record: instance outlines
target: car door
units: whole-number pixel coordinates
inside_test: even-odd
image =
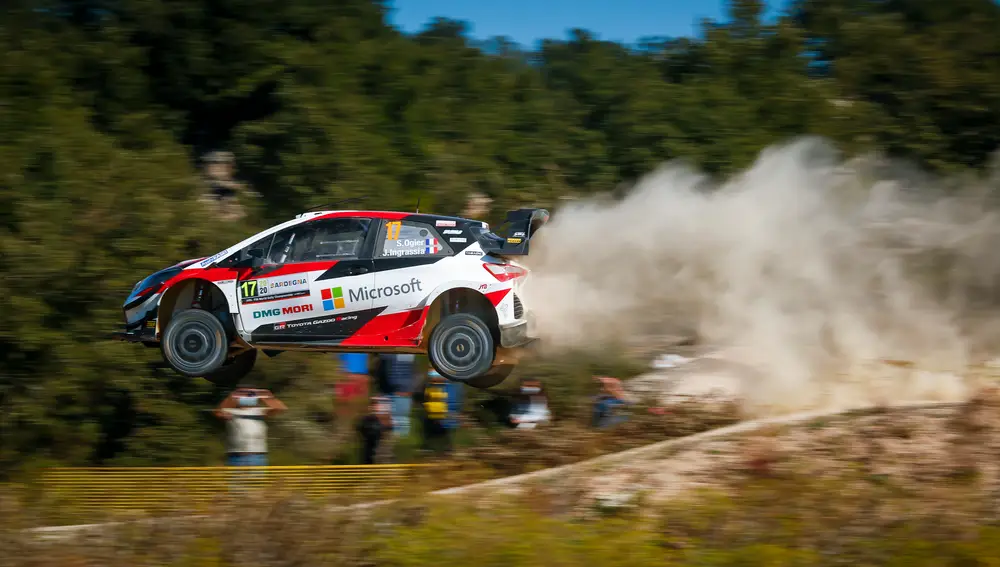
[[[402,313],[421,310],[429,293],[439,284],[443,274],[432,265],[453,255],[453,250],[430,223],[416,220],[401,220],[384,223],[376,243],[374,256],[375,276],[373,294],[373,308],[384,314]],[[404,325],[411,323],[405,319],[400,323]]]
[[[249,331],[252,344],[336,342],[354,333],[362,317],[371,307],[371,301],[365,296],[360,296],[356,290],[371,287],[374,277],[370,251],[374,237],[371,219],[356,217],[338,217],[312,220],[275,233],[264,252],[265,264],[237,282],[240,301],[240,315],[245,331]]]

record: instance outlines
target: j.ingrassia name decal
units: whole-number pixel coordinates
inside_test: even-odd
[[[395,247],[387,247],[384,251],[386,256],[402,256],[435,254],[441,251],[442,247],[437,238],[421,238],[417,239],[400,239],[395,241]]]

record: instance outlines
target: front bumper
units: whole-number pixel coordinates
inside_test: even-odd
[[[127,327],[123,330],[110,333],[111,340],[117,340],[125,342],[149,344],[157,344],[158,340],[156,333],[156,319],[143,321],[139,326]]]
[[[500,346],[504,348],[514,348],[524,346],[537,340],[537,338],[529,336],[528,331],[528,320],[522,320],[511,324],[500,327]]]

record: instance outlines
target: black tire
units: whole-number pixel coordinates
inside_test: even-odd
[[[451,380],[465,382],[483,375],[489,371],[495,355],[495,346],[493,337],[487,324],[477,316],[467,313],[459,313],[445,316],[434,329],[429,339],[428,356],[433,367],[444,377]]]
[[[257,356],[257,349],[250,349],[236,355],[233,359],[224,364],[221,368],[204,376],[205,379],[219,386],[228,387],[233,387],[253,369]]]
[[[221,368],[226,361],[228,350],[228,337],[222,322],[209,312],[197,309],[189,309],[175,313],[164,330],[161,340],[161,350],[166,361],[176,372],[186,376],[203,377]]]

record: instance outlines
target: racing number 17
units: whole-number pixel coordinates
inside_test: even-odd
[[[241,289],[244,297],[252,297],[256,295],[258,282],[255,280],[251,280],[241,283]]]

